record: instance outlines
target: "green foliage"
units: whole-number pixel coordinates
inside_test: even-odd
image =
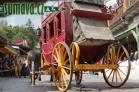
[[[15,27],[8,26],[8,25],[7,21],[3,20],[0,21],[0,34],[4,35],[7,39],[8,43],[13,43],[14,41],[21,40],[27,40],[29,47],[33,48],[38,42],[38,36],[35,34],[37,33],[35,29],[34,30],[34,26],[31,20],[29,18],[27,22],[25,25],[19,26],[13,26]]]

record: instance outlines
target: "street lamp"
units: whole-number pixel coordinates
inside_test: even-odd
[[[13,26],[9,25],[10,28],[13,28],[11,27]]]
[[[39,36],[40,38],[41,34],[41,30],[38,26],[37,32],[37,36]]]

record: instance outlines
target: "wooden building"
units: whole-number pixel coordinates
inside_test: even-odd
[[[115,13],[113,13],[114,16],[112,20],[108,21],[109,26],[116,40],[122,44],[127,48],[130,46],[132,46],[134,51],[138,51],[139,54],[139,0],[123,0],[123,3],[117,8]]]
[[[17,51],[13,48],[7,43],[7,39],[2,35],[0,33],[0,56],[3,60],[4,58],[4,57],[6,54],[11,55],[18,55],[18,51]]]

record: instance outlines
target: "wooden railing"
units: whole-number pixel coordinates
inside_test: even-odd
[[[126,4],[124,4],[122,5],[117,8],[117,12],[112,15],[114,15],[113,19],[108,21],[108,24],[109,26],[116,22],[119,18],[120,20],[121,15],[125,12],[124,11],[125,6],[124,5]],[[138,0],[126,0],[128,1],[127,5],[128,4],[126,8],[126,10],[136,3]]]
[[[119,19],[123,13],[123,5],[122,5],[118,7],[116,13],[112,14],[114,15],[113,19],[109,21],[109,25],[113,24],[113,23]]]
[[[129,0],[128,5],[128,7],[133,6],[131,5],[135,4],[135,2],[139,1],[137,0]]]

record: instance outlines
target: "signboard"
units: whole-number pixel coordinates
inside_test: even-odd
[[[63,7],[55,7],[49,6],[45,6],[45,12],[49,12],[62,11],[67,9]]]

